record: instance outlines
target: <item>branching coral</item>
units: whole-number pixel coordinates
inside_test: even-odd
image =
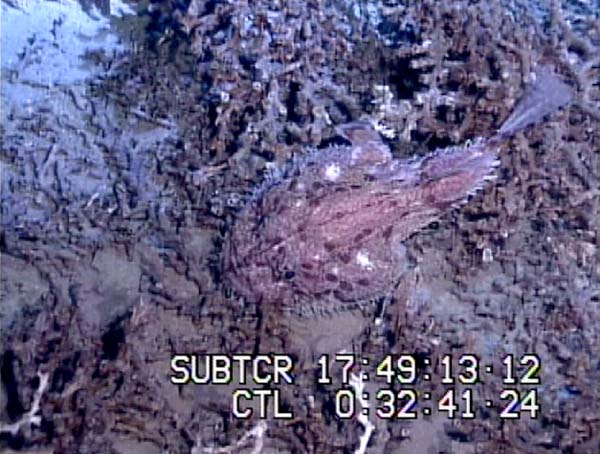
[[[41,423],[41,416],[38,414],[41,406],[41,399],[48,385],[49,375],[48,373],[44,373],[38,372],[39,384],[34,394],[32,403],[29,411],[22,415],[20,419],[13,423],[0,423],[0,433],[9,433],[14,436],[24,427],[28,428],[34,426],[39,427]]]

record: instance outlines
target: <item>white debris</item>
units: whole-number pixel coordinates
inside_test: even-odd
[[[333,123],[328,113],[323,106],[317,106],[313,108],[312,112],[315,118],[318,119],[323,119],[327,125],[332,125]]]
[[[369,119],[375,130],[390,139],[395,138],[396,132],[393,128],[385,124],[386,118],[393,117],[398,110],[398,104],[393,102],[394,94],[388,85],[374,85],[374,92],[375,98],[371,102],[377,106],[376,114],[376,118]]]
[[[373,126],[375,130],[384,136],[389,139],[391,139],[395,138],[396,134],[395,130],[392,128],[387,126],[381,122],[377,121],[379,122],[373,122]]]
[[[483,249],[482,254],[482,259],[484,263],[489,263],[493,261],[493,255],[491,249],[488,247],[487,247]]]
[[[195,445],[191,450],[191,454],[199,454],[203,453],[212,454],[226,454],[236,452],[240,452],[240,448],[246,445],[250,438],[254,438],[255,442],[251,454],[260,454],[263,450],[264,442],[263,438],[267,428],[267,424],[263,421],[259,421],[255,427],[246,433],[234,444],[224,447],[213,447],[201,448],[201,441],[200,437],[197,437]]]
[[[360,424],[363,426],[365,430],[363,434],[360,438],[360,442],[359,447],[355,450],[355,454],[364,454],[366,451],[368,443],[375,428],[374,424],[369,420],[368,416],[361,411],[357,418]],[[362,408],[363,409],[367,409],[371,406],[368,401],[364,396],[364,388],[363,375],[360,371],[359,374],[351,374],[349,383],[354,389],[358,400]]]
[[[40,409],[40,404],[41,398],[48,384],[49,377],[49,373],[42,373],[38,372],[37,374],[39,379],[39,385],[33,396],[33,401],[30,410],[19,419],[19,420],[12,424],[4,424],[0,423],[0,433],[11,433],[14,437],[23,425],[40,426],[41,422],[41,417],[37,414]]]
[[[219,93],[222,104],[223,103],[227,103],[230,101],[231,97],[229,93],[223,90]]]
[[[100,194],[99,192],[95,192],[90,198],[86,204],[84,208],[86,209],[90,207],[93,203],[93,202],[99,198]]]

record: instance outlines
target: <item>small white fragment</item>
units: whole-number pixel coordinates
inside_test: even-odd
[[[335,181],[340,177],[341,173],[341,169],[337,164],[331,163],[326,167],[325,172],[325,177],[330,181]]]
[[[364,427],[364,432],[360,438],[360,442],[359,447],[355,450],[355,454],[363,454],[365,453],[370,439],[375,429],[375,425],[371,422],[366,414],[362,410],[358,416],[358,422]],[[350,386],[354,388],[356,395],[362,409],[368,410],[370,407],[370,403],[365,397],[365,392],[364,376],[361,371],[357,374],[352,373],[350,377]]]
[[[0,423],[0,433],[9,433],[14,436],[18,433],[22,426],[31,426],[40,427],[43,418],[38,414],[41,408],[41,399],[49,383],[49,373],[44,373],[38,372],[37,374],[39,381],[38,389],[34,392],[33,401],[29,411],[23,415],[19,420],[11,424]]]
[[[530,83],[534,83],[537,79],[537,74],[535,72],[531,72],[529,75],[529,81]]]
[[[356,263],[363,268],[369,270],[373,270],[374,268],[373,264],[370,260],[366,252],[359,251],[356,256]]]
[[[99,198],[100,194],[99,192],[95,192],[90,198],[85,206],[85,209],[89,208],[94,202],[96,200]]]
[[[374,122],[373,125],[374,129],[381,134],[387,138],[391,139],[395,138],[396,134],[395,130],[393,128],[389,127],[384,124],[380,122]]]
[[[196,435],[196,441],[191,450],[191,454],[199,454],[203,453],[210,454],[223,453],[221,454],[229,453],[240,452],[242,447],[250,448],[247,445],[248,441],[252,438],[254,439],[254,445],[250,454],[259,454],[263,452],[264,442],[264,436],[267,430],[267,423],[264,421],[259,421],[255,427],[246,433],[235,443],[224,447],[202,447],[202,439],[200,435]]]
[[[482,259],[484,263],[491,263],[493,260],[493,255],[491,249],[488,247],[487,247],[483,249],[482,254]]]
[[[324,120],[326,124],[331,125],[332,123],[331,119],[328,113],[323,106],[317,106],[313,108],[312,112],[315,117],[315,118]]]

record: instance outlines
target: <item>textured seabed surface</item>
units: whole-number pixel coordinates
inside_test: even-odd
[[[353,1],[153,2],[137,5],[113,2],[46,2],[39,0],[2,2],[0,398],[0,448],[1,452],[78,453],[200,453],[204,452],[291,453],[597,453],[600,449],[600,216],[600,6],[597,1],[519,2]],[[574,90],[573,103],[503,145],[495,178],[462,205],[404,241],[402,279],[389,297],[322,314],[289,313],[276,305],[244,300],[222,276],[223,243],[242,208],[291,161],[341,143],[335,126],[358,120],[374,122],[395,158],[410,158],[491,135],[502,124],[540,68],[550,68]],[[236,419],[232,414],[232,394],[241,384],[172,385],[171,356],[184,353],[233,355],[286,354],[294,360],[293,382],[266,386],[278,391],[283,412],[293,411],[294,418]],[[413,354],[417,378],[409,384],[387,384],[375,368],[387,355]],[[387,391],[416,394],[415,418],[385,417]],[[342,384],[343,364],[333,359],[341,351],[366,360],[350,370],[370,373],[366,384]],[[363,387],[370,398],[355,401],[356,416],[343,419],[336,410],[338,390]],[[322,354],[331,359],[331,384],[318,383]],[[506,382],[507,356],[516,359],[517,384]],[[534,356],[542,365],[531,373],[540,383],[522,383]],[[467,373],[473,356],[479,361],[479,380],[472,384]],[[458,407],[454,419],[448,416],[448,391],[452,391]],[[510,407],[511,397],[529,397],[517,411]],[[442,383],[451,357],[453,384]],[[502,411],[522,413],[518,419],[506,418]],[[474,417],[470,419],[465,396],[470,396]],[[371,411],[367,418],[357,414],[369,404]],[[261,389],[264,385],[250,382],[243,387]]]

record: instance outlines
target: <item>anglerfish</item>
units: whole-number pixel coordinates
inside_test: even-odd
[[[402,276],[404,255],[402,243],[411,235],[439,218],[444,212],[466,200],[492,177],[502,145],[514,134],[536,123],[568,102],[572,96],[570,88],[553,74],[539,74],[509,117],[490,138],[477,138],[468,145],[445,148],[419,158],[395,160],[389,148],[369,122],[359,121],[339,126],[337,132],[350,143],[311,151],[265,183],[238,213],[225,239],[222,263],[225,282],[238,294],[253,302],[274,305],[304,313],[336,310],[389,295]]]

